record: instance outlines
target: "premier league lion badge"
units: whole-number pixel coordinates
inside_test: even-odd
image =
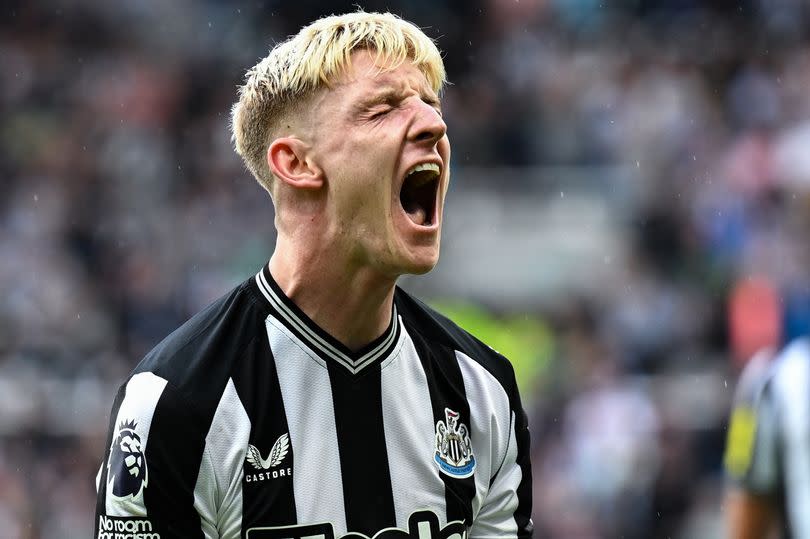
[[[435,447],[434,461],[442,472],[451,477],[458,478],[466,478],[472,475],[476,465],[476,461],[472,451],[471,443],[467,426],[459,423],[460,414],[445,407],[445,415],[446,421],[438,421],[436,426]]]
[[[147,483],[147,473],[146,462],[140,437],[136,432],[137,424],[133,421],[124,421],[120,425],[111,446],[108,467],[108,481],[112,495],[118,498],[137,497]]]

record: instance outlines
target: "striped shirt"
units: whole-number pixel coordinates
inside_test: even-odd
[[[351,351],[312,322],[280,289],[266,268],[191,319],[149,353],[119,390],[111,412],[107,448],[97,480],[96,538],[101,539],[235,538],[268,539],[407,537],[419,539],[531,536],[531,479],[528,430],[511,365],[502,356],[397,287],[390,325],[382,336],[359,351]]]
[[[810,339],[795,340],[772,360],[766,354],[754,359],[745,369],[737,389],[731,418],[725,458],[725,465],[728,475],[739,487],[755,494],[768,496],[775,501],[781,513],[784,528],[783,538],[810,539]]]

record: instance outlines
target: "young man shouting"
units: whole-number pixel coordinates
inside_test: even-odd
[[[319,19],[279,46],[249,71],[232,114],[236,149],[275,204],[278,240],[268,265],[179,328],[147,355],[120,389],[112,410],[108,446],[98,478],[97,537],[286,539],[356,537],[466,538],[531,536],[531,480],[528,431],[511,366],[503,357],[395,286],[399,275],[429,272],[438,261],[444,200],[449,180],[450,148],[438,98],[446,78],[439,50],[417,27],[390,14],[356,13]]]

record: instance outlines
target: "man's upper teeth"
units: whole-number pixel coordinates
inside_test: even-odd
[[[408,172],[406,176],[408,176],[417,172],[424,171],[429,171],[434,172],[437,176],[440,172],[440,168],[438,164],[432,163],[423,163],[415,166],[411,168]]]

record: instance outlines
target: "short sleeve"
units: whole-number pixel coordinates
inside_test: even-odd
[[[112,409],[105,453],[97,480],[97,500],[95,522],[97,539],[130,537],[193,538],[207,539],[211,536],[212,524],[203,520],[195,507],[195,489],[203,457],[205,432],[201,431],[187,402],[171,389],[166,380],[150,372],[142,372],[132,376],[119,390]]]
[[[533,533],[533,523],[531,519],[532,499],[532,481],[530,455],[530,439],[527,416],[522,408],[515,384],[511,400],[511,416],[508,446],[502,463],[491,483],[490,488],[470,531],[469,537],[475,539],[502,537],[516,537],[522,539],[530,539]]]

